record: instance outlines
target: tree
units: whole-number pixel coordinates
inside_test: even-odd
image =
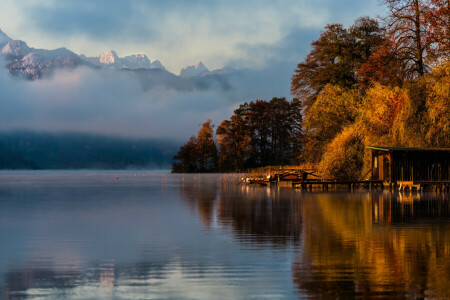
[[[428,16],[430,23],[429,31],[431,40],[432,48],[431,47],[433,58],[438,59],[442,57],[450,58],[450,0],[429,0],[430,10],[429,8]]]
[[[429,12],[429,7],[421,0],[384,0],[389,12],[389,16],[386,19],[387,32],[391,40],[396,43],[396,56],[398,60],[403,61],[407,66],[406,73],[407,79],[414,79],[425,74],[429,69],[427,62],[427,55],[430,48],[431,42],[429,31],[429,21],[427,17]]]
[[[318,95],[327,84],[331,84],[345,86],[352,86],[355,82],[352,70],[351,61],[348,57],[350,50],[349,39],[347,30],[340,24],[327,25],[318,40],[312,42],[312,50],[307,56],[304,62],[299,63],[291,81],[291,93],[303,101],[307,108],[313,104]]]
[[[245,115],[247,121],[250,140],[249,158],[248,163],[255,166],[260,166],[271,159],[270,143],[271,135],[271,106],[269,102],[262,100],[256,100],[248,105]]]
[[[346,128],[341,132],[327,145],[325,153],[319,165],[319,170],[325,178],[336,180],[358,180],[363,166],[364,158],[364,145],[360,129],[356,126],[352,126]]]
[[[386,37],[381,45],[380,45],[375,49],[373,54],[364,61],[362,63],[357,71],[358,83],[366,87],[370,87],[375,82],[377,82],[387,86],[402,86],[407,78],[407,63],[399,59],[396,54],[398,51],[396,42]]]
[[[384,43],[385,39],[384,34],[384,30],[379,24],[377,20],[366,17],[362,17],[357,19],[353,25],[349,29],[349,39],[351,40],[352,46],[351,52],[355,60],[355,65],[357,69],[364,61],[365,61],[373,55],[379,48]]]
[[[286,98],[274,98],[270,101],[258,100],[240,105],[235,111],[233,116],[228,120],[223,121],[217,129],[216,133],[218,137],[219,153],[219,163],[221,171],[234,170],[271,165],[281,165],[288,164],[297,159],[302,148],[303,137],[302,134],[302,112],[301,103],[297,98],[287,102]]]
[[[217,163],[217,150],[216,145],[214,139],[214,130],[213,132],[214,125],[211,124],[211,120],[209,120],[204,123],[198,133],[196,141],[196,148],[198,160],[198,167],[200,172],[211,171],[215,170]]]
[[[185,145],[181,146],[179,151],[173,158],[174,162],[172,168],[172,172],[177,173],[209,172],[217,170],[217,150],[214,138],[213,126],[210,119],[204,123],[199,131],[197,136],[192,136]]]
[[[438,67],[430,73],[427,83],[427,89],[431,92],[426,102],[428,117],[428,131],[426,137],[429,146],[434,147],[450,147],[450,69],[450,61],[449,61]]]
[[[310,108],[304,122],[305,131],[305,147],[302,156],[302,161],[315,162],[320,161],[321,157],[325,150],[325,146],[345,127],[355,122],[359,112],[358,108],[360,107],[363,100],[361,91],[357,89],[346,89],[330,84],[325,87],[318,97],[316,101]]]
[[[238,171],[244,169],[245,161],[248,155],[248,148],[250,139],[248,133],[248,128],[239,108],[229,120],[225,120],[217,127],[216,133],[218,137],[219,155],[219,167],[220,171]]]
[[[172,173],[189,173],[198,172],[197,160],[198,160],[196,148],[197,149],[196,136],[192,136],[185,145],[181,146],[179,151],[173,158],[174,162],[172,168]]]
[[[317,41],[312,42],[312,50],[307,56],[304,62],[299,63],[291,80],[291,93],[301,100],[306,108],[306,114],[308,109],[314,102],[327,84],[331,84],[345,88],[350,88],[357,83],[358,79],[355,74],[362,64],[366,60],[373,54],[384,41],[383,32],[377,21],[366,17],[358,19],[349,29],[344,28],[341,24],[335,24],[327,25]]]
[[[290,156],[290,160],[291,164],[295,163],[299,163],[300,154],[303,149],[304,145],[303,122],[302,107],[302,103],[299,99],[295,98],[290,102],[291,109],[290,107],[290,112],[288,121],[291,127],[290,132],[289,142],[292,148],[289,154]]]
[[[404,108],[410,100],[408,95],[408,91],[404,88],[384,86],[380,84],[374,84],[374,86],[367,91],[365,98],[365,102],[362,109],[362,124],[363,124],[366,137],[366,143],[368,144],[384,146],[400,146],[392,140],[392,129],[394,124],[401,115]]]

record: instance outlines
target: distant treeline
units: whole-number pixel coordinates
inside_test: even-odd
[[[440,148],[450,148],[450,9],[448,0],[383,0],[389,15],[379,20],[364,17],[357,19],[353,25],[347,28],[340,24],[330,24],[326,26],[317,40],[312,43],[312,49],[303,61],[298,64],[291,79],[291,92],[303,109],[304,122],[301,124],[300,105],[292,118],[268,116],[266,109],[249,109],[253,104],[241,106],[229,121],[224,121],[217,129],[217,159],[214,153],[207,159],[198,157],[202,153],[196,144],[203,140],[193,137],[175,157],[174,172],[184,172],[217,170],[225,171],[257,166],[296,163],[306,163],[316,166],[323,177],[344,180],[361,178],[370,168],[370,156],[365,147],[369,145]],[[280,135],[276,128],[289,128],[290,124],[292,129],[289,133]],[[251,118],[261,127],[261,131],[252,131]],[[205,123],[203,131],[211,127],[209,123]],[[212,128],[208,137],[212,146]],[[267,122],[271,123],[271,127],[261,126]],[[260,133],[269,139],[259,138]],[[266,135],[266,129],[272,133]]]
[[[173,142],[161,140],[137,140],[85,134],[61,133],[56,134],[29,132],[11,132],[7,133],[0,133],[0,169],[119,169],[136,168],[140,169],[147,168],[170,168],[172,155],[174,155],[179,144]]]

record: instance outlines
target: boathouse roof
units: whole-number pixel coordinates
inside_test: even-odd
[[[386,151],[425,151],[429,152],[438,151],[445,151],[450,152],[450,148],[419,148],[399,147],[392,147],[372,146],[366,146],[366,148],[375,150]]]

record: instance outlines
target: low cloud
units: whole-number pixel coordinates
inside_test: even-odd
[[[167,138],[177,140],[184,140],[197,132],[201,123],[210,118],[217,125],[223,120],[229,118],[233,111],[240,103],[257,99],[269,99],[276,96],[289,96],[289,78],[295,66],[280,64],[272,68],[258,71],[239,71],[232,75],[189,80],[180,84],[178,77],[174,77],[169,80],[158,76],[143,81],[140,75],[135,73],[110,70],[95,70],[83,67],[72,71],[57,71],[52,78],[31,81],[9,76],[4,69],[0,72],[0,129],[5,130],[25,130],[59,132],[77,132],[139,138]],[[159,78],[158,84],[149,84],[155,82],[155,78]]]

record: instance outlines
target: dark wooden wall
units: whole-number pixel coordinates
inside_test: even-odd
[[[373,180],[384,180],[388,182],[407,181],[450,181],[450,151],[426,150],[399,150],[383,151],[372,149]],[[376,168],[375,169],[374,157],[378,159]]]

